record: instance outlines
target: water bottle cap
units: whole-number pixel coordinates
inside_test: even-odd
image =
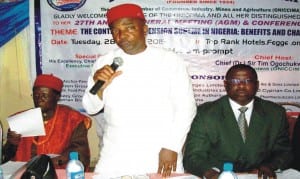
[[[224,163],[223,168],[224,171],[233,171],[233,164],[229,162],[225,162],[227,163]]]
[[[70,154],[69,155],[71,160],[78,160],[78,152],[70,152]]]

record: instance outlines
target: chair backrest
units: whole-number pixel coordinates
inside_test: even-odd
[[[292,137],[294,129],[295,124],[298,119],[298,118],[300,114],[300,103],[290,102],[281,102],[283,103],[278,103],[278,104],[283,106],[286,110],[287,119],[289,124],[289,136],[291,140],[292,138]]]

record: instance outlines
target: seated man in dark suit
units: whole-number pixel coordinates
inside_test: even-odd
[[[300,172],[300,115],[299,115],[296,123],[294,127],[292,141],[292,146],[294,155],[294,159],[292,167],[295,169],[299,170]]]
[[[204,176],[208,179],[217,178],[221,171],[224,162],[233,162],[235,172],[257,172],[259,177],[276,177],[276,169],[287,169],[290,165],[293,157],[292,155],[285,109],[279,105],[255,96],[259,87],[259,83],[255,69],[248,65],[240,64],[231,67],[227,72],[224,84],[227,94],[215,101],[205,103],[199,106],[197,113],[187,137],[183,162],[186,171],[192,174],[203,177]]]

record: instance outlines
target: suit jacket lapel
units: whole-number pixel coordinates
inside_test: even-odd
[[[262,110],[263,108],[260,103],[259,103],[257,98],[255,98],[253,109],[251,116],[251,118],[249,127],[247,135],[247,139],[246,143],[250,144],[248,145],[252,145],[257,146],[254,144],[260,142],[259,135],[265,128],[266,119],[265,121],[264,118],[264,111]]]

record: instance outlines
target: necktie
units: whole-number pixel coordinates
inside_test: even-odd
[[[239,107],[240,114],[238,118],[238,124],[240,129],[241,135],[243,139],[244,143],[246,139],[247,128],[248,128],[247,122],[245,116],[245,112],[246,112],[248,108],[246,107],[241,107],[240,109]]]

